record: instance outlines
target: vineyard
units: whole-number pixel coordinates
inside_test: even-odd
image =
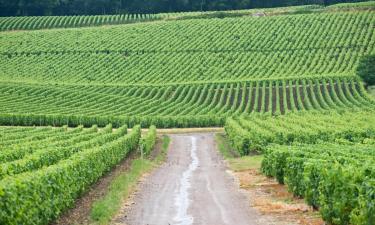
[[[375,45],[374,17],[372,12],[334,12],[330,13],[274,16],[260,18],[246,17],[236,18],[183,20],[113,26],[100,28],[47,30],[39,31],[0,32],[1,43],[0,50],[0,81],[15,82],[62,84],[109,84],[113,85],[124,84],[166,84],[200,82],[237,81],[259,79],[294,78],[330,76],[347,76],[354,75],[356,66],[361,56],[374,53]]]
[[[374,143],[375,135],[375,119],[373,110],[361,110],[352,112],[345,111],[341,112],[330,111],[324,112],[302,112],[281,116],[273,117],[257,115],[245,117],[232,118],[227,120],[225,127],[226,131],[236,150],[243,155],[248,154],[253,151],[263,151],[271,144],[291,145],[300,143],[315,144],[322,142],[334,142],[346,144],[355,143]]]
[[[159,127],[192,127],[223,126],[227,117],[243,114],[256,113],[276,115],[297,111],[354,108],[373,108],[373,100],[368,97],[355,73],[358,62],[362,56],[375,53],[374,15],[371,9],[319,11],[315,13],[296,13],[307,9],[320,10],[312,5],[265,11],[276,15],[262,17],[246,16],[216,18],[204,17],[199,13],[190,13],[159,15],[164,18],[190,17],[194,18],[164,20],[153,23],[139,23],[102,27],[92,27],[81,29],[58,29],[11,32],[0,32],[0,90],[1,94],[0,125],[62,125],[77,126],[82,124],[86,127],[96,124],[101,127],[111,122],[115,127],[139,124],[146,128],[153,124]]]
[[[0,224],[44,224],[56,218],[65,210],[73,205],[75,199],[83,193],[94,182],[138,147],[138,142],[145,143],[148,148],[153,146],[156,134],[154,130],[140,140],[141,131],[139,126],[135,126],[129,134],[126,125],[114,131],[111,124],[99,130],[97,126],[89,128],[77,127],[72,129],[67,127],[55,128],[0,128],[0,210]]]
[[[112,25],[119,24],[126,24],[131,23],[151,21],[159,19],[156,15],[150,14],[124,14],[120,15],[106,15],[84,16],[45,16],[23,17],[0,17],[0,31],[15,30],[35,30],[40,29],[63,28],[72,28],[94,26]]]
[[[258,13],[270,15],[293,14],[327,12],[338,10],[351,10],[354,8],[357,10],[371,10],[375,9],[375,4],[371,1],[369,2],[365,2],[353,4],[345,4],[345,3],[333,5],[326,7],[319,5],[307,5],[288,7],[257,9],[236,10],[230,11],[184,12],[165,13],[153,14],[129,14],[107,15],[72,16],[34,16],[12,17],[0,17],[0,31],[29,30],[51,29],[60,28],[74,28],[98,26],[109,25],[127,24],[131,23],[148,22],[159,20],[175,20],[192,19],[213,18],[234,17],[251,16]]]
[[[356,4],[340,4],[327,7],[319,6],[306,6],[234,11],[80,16],[10,17],[0,18],[0,125],[0,168],[0,224],[49,224],[74,205],[76,199],[86,193],[90,186],[135,151],[142,152],[142,156],[152,155],[158,128],[223,127],[232,148],[242,156],[263,154],[262,173],[286,185],[289,191],[320,212],[327,224],[340,225],[375,225],[375,100],[367,91],[363,81],[357,74],[357,67],[362,57],[375,54],[375,1]],[[146,134],[141,128],[149,128]],[[197,144],[194,136],[191,143]]]
[[[374,166],[375,154],[374,130],[372,128],[372,144],[363,145],[359,144],[353,145],[324,144],[293,146],[274,146],[268,149],[265,153],[265,157],[262,164],[262,171],[267,175],[276,177],[279,183],[287,184],[289,190],[297,196],[305,198],[306,202],[319,210],[324,220],[329,224],[353,224],[370,225],[375,223],[374,193],[375,189],[375,168]]]
[[[242,155],[257,152],[264,153],[261,170],[265,175],[273,177],[281,184],[286,184],[289,191],[298,197],[303,197],[308,204],[319,210],[323,218],[327,223],[340,225],[344,224],[367,225],[374,224],[375,220],[374,196],[375,186],[375,169],[373,165],[375,158],[375,119],[373,110],[362,110],[351,112],[301,112],[278,117],[258,116],[239,117],[227,120],[225,127],[226,132],[234,148]]]
[[[63,125],[76,126],[80,125],[89,126],[96,124],[103,127],[110,122],[116,127],[129,124],[130,126],[141,123],[142,127],[148,127],[153,124],[159,127],[185,127],[220,126],[224,125],[225,118],[229,116],[258,113],[268,115],[279,115],[299,111],[313,110],[322,111],[333,109],[339,110],[348,108],[365,109],[374,109],[374,100],[370,98],[357,78],[350,77],[332,78],[322,78],[291,80],[276,80],[230,83],[215,83],[157,86],[129,86],[125,87],[107,86],[66,86],[62,88],[58,86],[11,84],[0,84],[0,101],[4,105],[1,109],[0,125]]]

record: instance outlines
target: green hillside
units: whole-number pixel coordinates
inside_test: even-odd
[[[222,126],[227,116],[254,113],[260,113],[277,115],[306,110],[315,110],[322,111],[332,109],[374,109],[374,101],[359,84],[360,80],[349,77],[338,78],[288,80],[278,80],[243,82],[195,84],[156,86],[111,86],[41,85],[5,83],[0,86],[0,100],[3,105],[1,109],[0,123],[4,125],[61,125],[68,124],[72,126],[83,124],[87,126],[94,124],[104,125],[111,121],[116,127],[126,124],[132,125],[141,122],[145,127],[154,124],[159,127]],[[27,115],[18,117],[25,113],[34,115]]]
[[[253,154],[257,156],[260,172],[286,186],[294,196],[290,201],[298,200],[298,207],[285,207],[289,219],[297,213],[307,217],[318,210],[326,223],[334,225],[375,225],[375,99],[366,89],[370,82],[364,83],[371,74],[371,58],[366,56],[375,54],[375,1],[362,3],[333,5],[326,7],[314,5],[293,7],[231,11],[171,13],[136,15],[13,17],[0,18],[0,224],[50,224],[74,206],[76,199],[99,186],[101,196],[114,187],[98,180],[105,174],[116,176],[131,167],[131,160],[146,157],[165,158],[169,142],[168,129],[156,135],[156,128],[205,127],[224,127],[226,133],[219,136],[217,146],[230,155],[245,156],[233,159],[246,168]],[[202,136],[184,135],[183,139],[191,138],[191,142],[178,142],[172,137],[173,147],[183,151],[191,149],[191,157],[182,156],[178,166],[187,164],[189,169],[173,175],[187,181],[191,177],[203,177],[201,169],[190,169],[199,165],[195,151],[202,152],[208,163],[226,163],[209,149],[216,148],[212,134]],[[274,184],[251,166],[251,170],[244,170],[242,174],[256,174],[257,178],[241,181],[241,187],[257,187],[256,179],[267,185],[267,193],[273,192]],[[283,191],[281,204],[271,199],[280,208],[289,201]],[[178,132],[200,132],[211,129],[184,129]],[[300,197],[312,208],[305,213]],[[187,189],[201,190],[188,181]],[[156,191],[158,202],[166,199]],[[172,187],[183,189],[185,181]],[[199,196],[188,201],[203,202]],[[276,210],[277,218],[285,211]],[[186,211],[186,218],[195,222]],[[113,167],[121,170],[111,174]],[[356,75],[359,70],[363,79]],[[165,135],[161,144],[161,134]]]
[[[366,2],[350,3],[342,3],[328,6],[318,5],[306,5],[286,7],[270,8],[262,8],[225,11],[206,11],[184,12],[149,14],[126,14],[104,15],[97,15],[51,16],[22,16],[0,17],[0,31],[23,30],[35,30],[61,28],[72,28],[89,27],[111,25],[147,22],[159,20],[174,20],[191,19],[214,18],[252,16],[261,13],[267,15],[296,14],[328,12],[338,10],[342,11],[353,10],[373,10],[375,7],[375,1],[364,1]]]
[[[360,57],[375,52],[375,33],[373,27],[375,20],[372,12],[364,12],[339,12],[319,14],[288,15],[259,18],[248,17],[238,18],[186,20],[81,29],[66,29],[24,32],[8,32],[0,34],[2,44],[0,48],[2,70],[0,75],[2,81],[44,83],[71,83],[80,84],[84,83],[107,84],[147,84],[213,81],[229,81],[270,78],[302,78],[306,76],[337,75],[353,75],[357,63]]]
[[[298,11],[303,7],[273,9],[259,17],[252,14],[231,17],[235,12],[228,12],[224,18],[198,18],[210,14],[186,13],[181,14],[192,18],[165,20],[154,22],[74,29],[57,29],[32,31],[0,32],[0,83],[2,124],[12,125],[53,124],[90,125],[117,121],[118,126],[127,123],[143,122],[146,127],[155,122],[159,127],[190,126],[222,126],[227,116],[252,113],[282,114],[300,110],[319,110],[353,108],[373,108],[373,100],[367,95],[355,74],[356,66],[362,56],[375,53],[375,17],[371,8],[346,9],[345,5],[331,10],[307,7],[313,10],[308,13],[285,13]]]
[[[375,123],[374,110],[336,111],[331,110],[324,112],[303,112],[295,113],[284,116],[269,116],[259,115],[243,116],[227,119],[225,129],[227,135],[234,149],[241,155],[256,154],[262,153],[264,157],[261,164],[261,171],[264,175],[275,178],[279,184],[285,184],[289,192],[293,193],[293,196],[304,199],[307,204],[318,210],[322,218],[327,224],[340,225],[370,225],[375,223],[374,193],[375,187]]]

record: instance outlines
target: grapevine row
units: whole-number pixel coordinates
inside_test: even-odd
[[[139,125],[133,127],[132,131],[127,135],[127,125],[113,131],[111,123],[99,131],[96,125],[87,129],[81,126],[71,129],[66,127],[58,128],[0,128],[0,132],[2,139],[10,141],[7,143],[1,142],[0,159],[0,224],[48,224],[73,205],[75,199],[81,195],[88,187],[122,160],[132,151],[137,149],[141,141],[146,147],[147,152],[150,152],[156,137],[156,130],[153,126],[145,136],[141,138],[141,130]],[[39,207],[30,207],[35,205]]]
[[[274,146],[267,149],[262,164],[262,172],[269,176],[275,177],[279,183],[288,185],[288,189],[297,196],[304,197],[307,203],[315,208],[318,208],[323,218],[328,224],[341,225],[345,224],[362,225],[375,224],[375,208],[371,206],[374,204],[375,181],[375,169],[374,165],[375,159],[375,139],[372,139],[372,144],[362,145],[342,145],[325,143],[316,145],[282,146]],[[352,134],[348,131],[347,135]]]
[[[258,114],[279,115],[299,111],[315,110],[319,111],[347,109],[372,109],[374,101],[369,97],[358,79],[354,77],[338,78],[329,78],[289,80],[252,81],[229,83],[195,84],[156,86],[129,86],[125,87],[107,86],[95,86],[85,87],[65,85],[54,86],[17,84],[0,84],[0,102],[3,106],[0,110],[0,124],[5,125],[58,125],[68,124],[73,127],[82,124],[89,126],[96,124],[103,126],[108,123],[113,123],[115,127],[126,124],[130,126],[144,121],[144,127],[155,123],[158,127],[189,126],[223,126],[224,118],[237,115]],[[187,120],[195,116],[191,123],[178,122],[180,117],[182,121]],[[46,117],[39,117],[39,115],[49,116],[48,122]]]
[[[154,14],[120,14],[118,15],[105,15],[83,16],[36,16],[14,17],[0,17],[0,31],[19,30],[36,30],[40,29],[63,28],[71,28],[93,26],[111,25],[132,23],[150,21],[157,20],[161,18]]]
[[[303,143],[314,144],[322,142],[353,143],[366,143],[375,139],[375,123],[374,110],[361,110],[352,112],[337,112],[333,111],[319,112],[304,112],[294,113],[287,115],[274,117],[255,115],[248,117],[229,118],[226,122],[225,129],[228,136],[235,149],[242,155],[246,155],[253,151],[263,151],[268,145],[273,144],[289,145],[295,143]]]
[[[143,84],[177,83],[199,81],[219,81],[276,78],[300,78],[315,76],[342,76],[353,75],[359,59],[364,55],[374,53],[375,47],[374,19],[372,12],[360,11],[358,12],[341,12],[317,14],[287,15],[262,18],[227,18],[223,19],[167,21],[156,23],[135,24],[105,28],[97,28],[20,32],[1,32],[0,36],[2,44],[0,48],[0,81],[11,81],[41,83]]]
[[[163,13],[155,14],[128,14],[106,15],[58,16],[36,16],[14,17],[0,17],[0,31],[19,30],[34,30],[41,29],[64,28],[71,28],[92,26],[125,24],[129,23],[149,21],[165,19],[170,20],[195,19],[202,19],[231,17],[252,16],[261,13],[267,15],[296,14],[318,12],[326,12],[345,11],[346,9],[371,10],[375,7],[373,2],[366,2],[362,3],[337,4],[326,7],[319,5],[308,5],[287,7],[258,9],[234,10],[230,11],[184,12]]]

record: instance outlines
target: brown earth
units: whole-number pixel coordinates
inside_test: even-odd
[[[280,223],[307,225],[323,225],[324,223],[317,211],[305,204],[303,199],[297,198],[287,191],[287,186],[278,184],[274,179],[266,177],[259,172],[259,169],[251,169],[237,172],[234,172],[235,176],[239,178],[240,185],[242,189],[246,190],[251,203],[251,207],[257,209],[261,214],[270,216]]]

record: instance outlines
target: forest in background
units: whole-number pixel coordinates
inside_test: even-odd
[[[187,11],[201,11],[224,10],[249,9],[254,8],[262,8],[286,6],[313,4],[327,5],[346,2],[359,2],[362,0],[0,0],[0,16],[33,16],[56,15],[97,15],[101,14],[140,13],[182,12]]]

